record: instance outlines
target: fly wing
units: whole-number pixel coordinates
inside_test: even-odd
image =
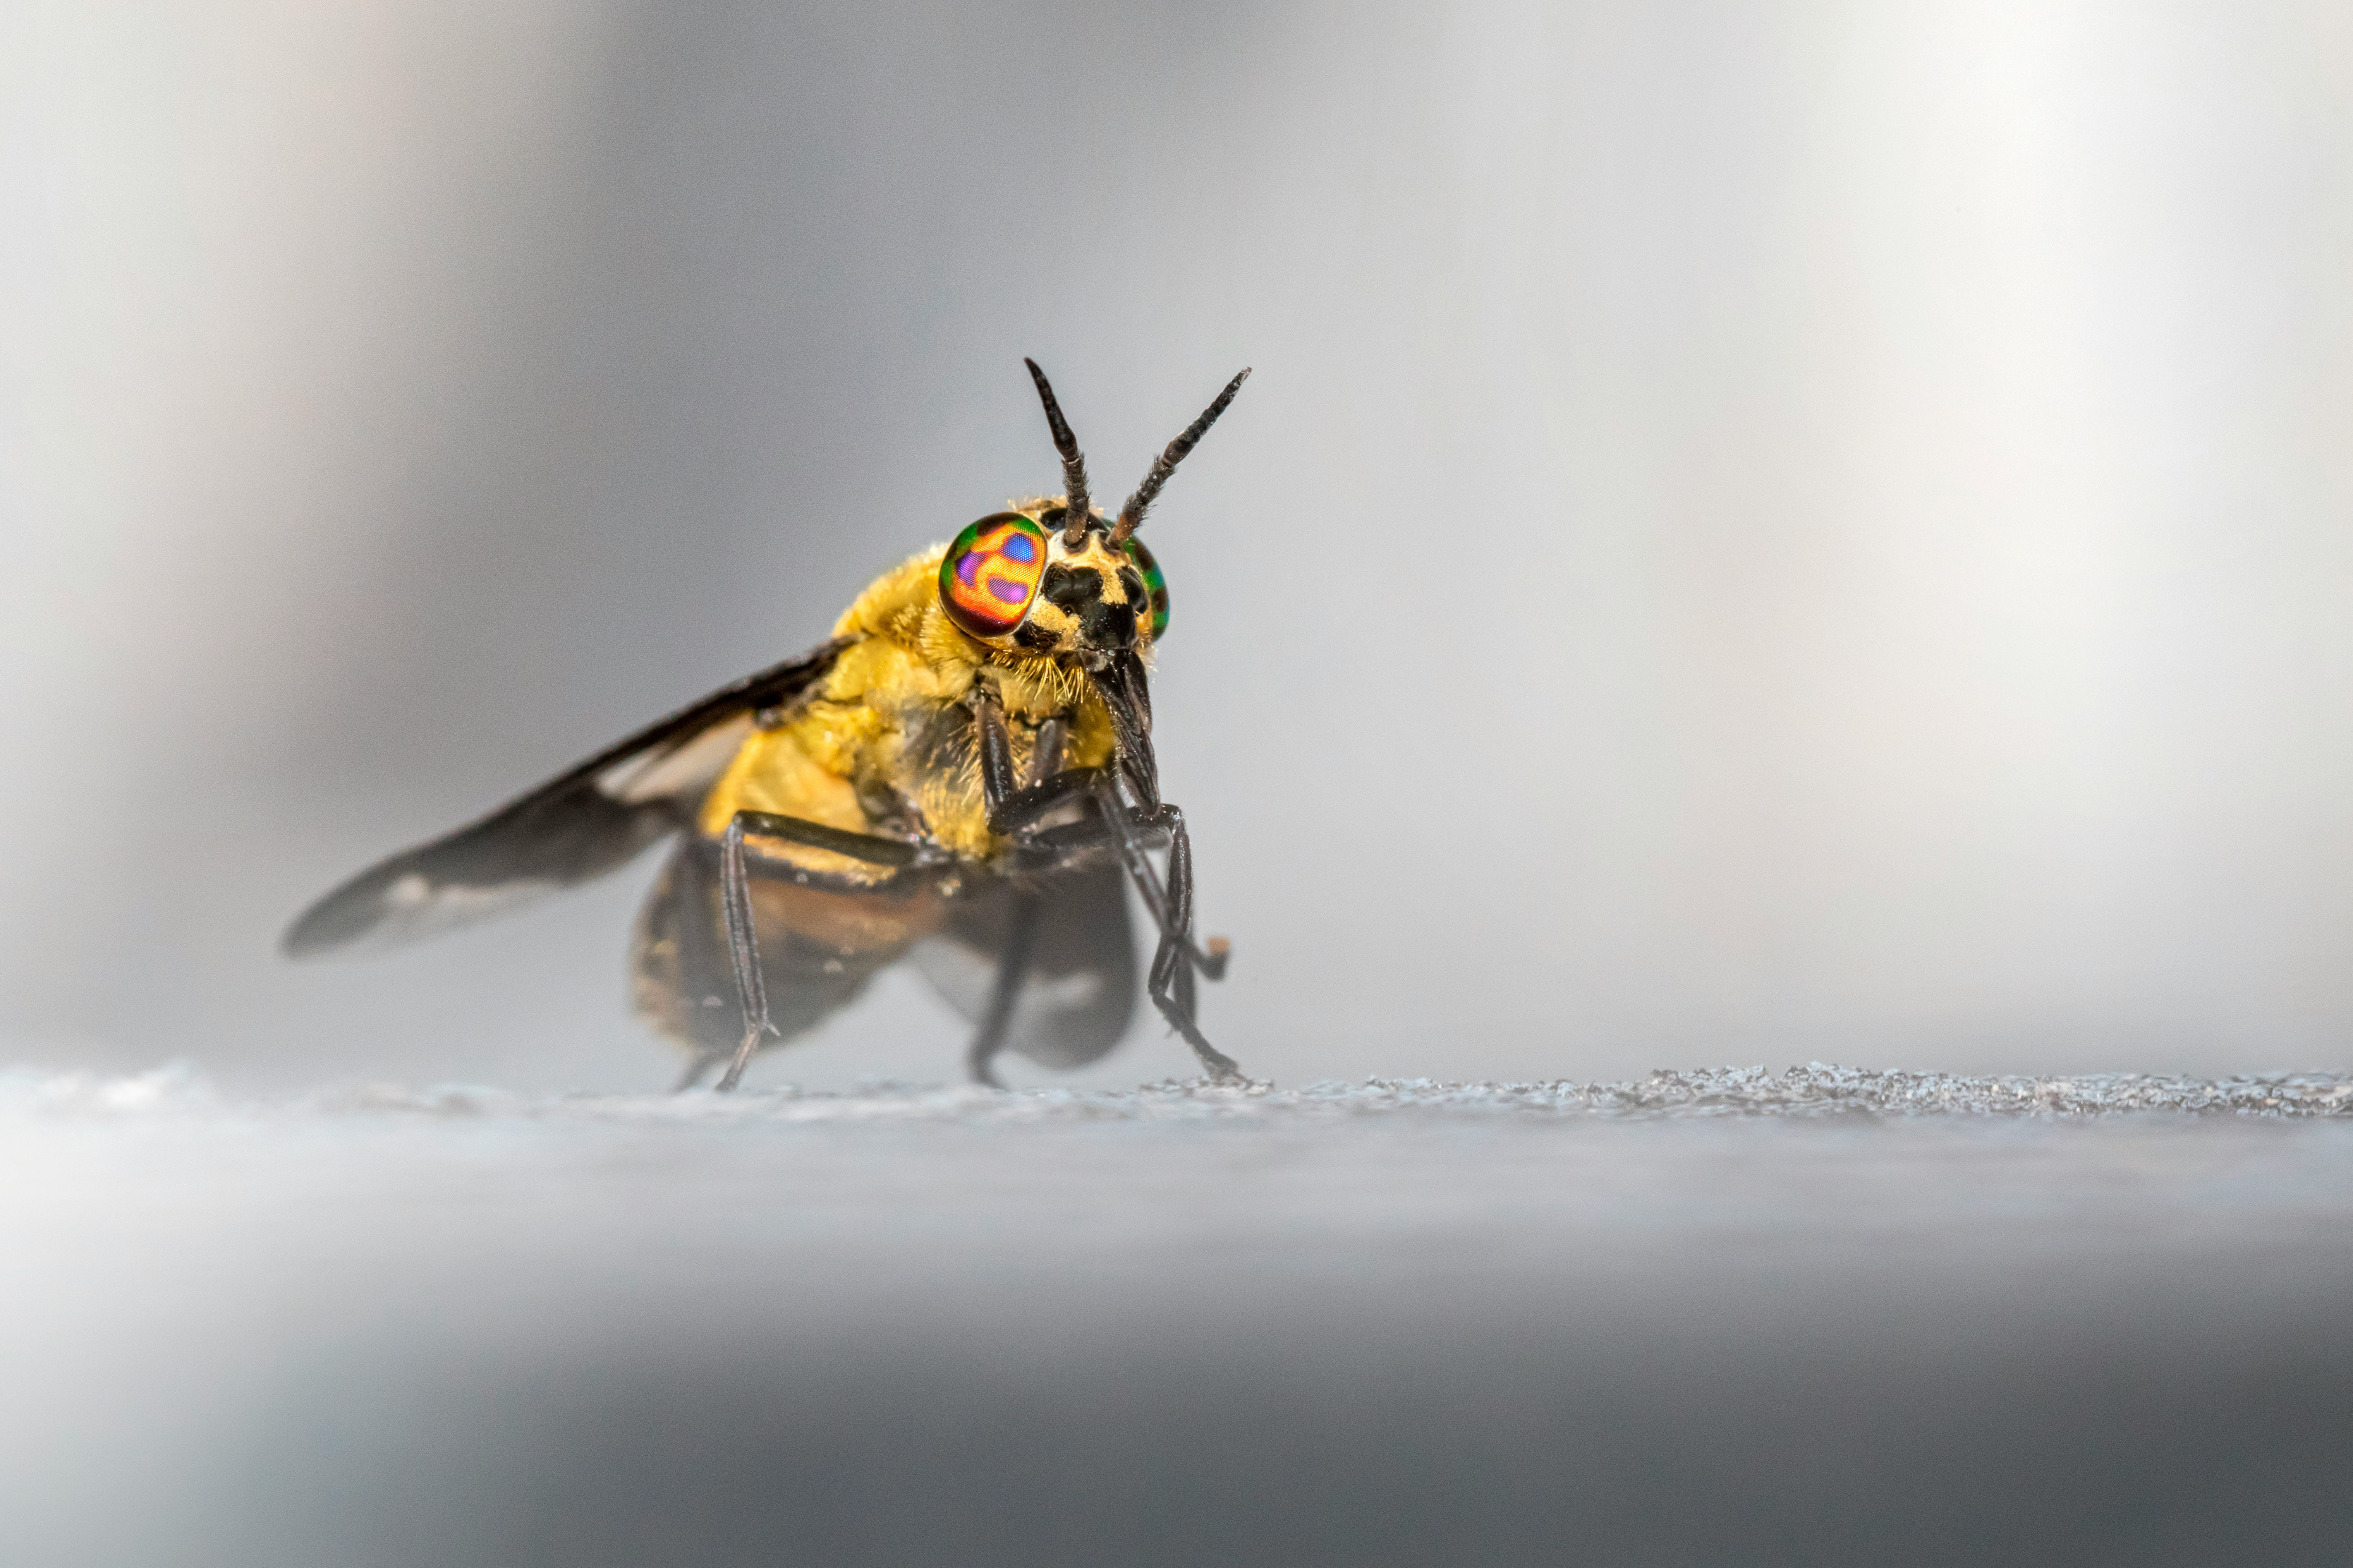
[[[1115,862],[1099,861],[1059,871],[1037,882],[1033,890],[1040,900],[1039,921],[1024,982],[1005,1037],[1006,1047],[1046,1067],[1067,1069],[1085,1065],[1107,1054],[1126,1033],[1133,1016],[1138,980],[1122,872]],[[912,961],[937,992],[968,1020],[976,1024],[987,1011],[1011,926],[1015,900],[1022,894],[1012,882],[991,879],[967,889],[941,929],[913,949]]]
[[[294,957],[396,944],[449,929],[611,871],[685,824],[765,710],[784,707],[823,678],[849,640],[837,639],[807,655],[748,676],[616,743],[472,824],[369,868],[319,900],[300,916],[283,938],[284,952]]]

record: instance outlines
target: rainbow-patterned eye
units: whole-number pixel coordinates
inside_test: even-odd
[[[1124,543],[1124,550],[1143,575],[1148,597],[1151,615],[1150,637],[1156,643],[1166,629],[1169,618],[1169,597],[1165,576],[1153,555],[1139,541],[1132,537]]]
[[[943,609],[955,625],[976,638],[991,639],[1009,635],[1021,625],[1034,600],[1047,564],[1047,534],[1039,524],[1022,514],[1007,512],[986,517],[964,529],[950,544],[940,567],[939,590]]]

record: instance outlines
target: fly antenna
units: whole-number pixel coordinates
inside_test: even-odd
[[[1124,504],[1109,539],[1113,547],[1123,543],[1143,524],[1146,511],[1176,467],[1229,405],[1251,371],[1247,367],[1238,374],[1201,415],[1165,448],[1135,491]]]
[[[1074,550],[1082,545],[1092,512],[1083,458],[1048,380],[1033,358],[1024,361],[1035,382],[1063,468],[1065,484],[1066,522],[1063,538],[1066,548]]]

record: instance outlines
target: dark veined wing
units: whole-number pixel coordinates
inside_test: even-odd
[[[1123,873],[1116,861],[1100,860],[1054,872],[1036,879],[989,879],[968,888],[940,928],[913,946],[910,960],[937,992],[968,1021],[978,1022],[987,1008],[1019,898],[1037,899],[1039,923],[1025,977],[1003,1044],[1044,1067],[1069,1069],[1097,1060],[1115,1047],[1130,1026],[1137,992],[1137,973]]]
[[[825,676],[850,638],[744,678],[639,731],[472,824],[371,867],[317,900],[288,929],[282,949],[294,958],[407,942],[498,912],[543,894],[593,879],[625,864],[649,845],[682,826],[750,732],[759,712],[786,706]]]

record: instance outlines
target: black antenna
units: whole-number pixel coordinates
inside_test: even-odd
[[[1114,546],[1121,544],[1139,528],[1150,505],[1176,467],[1229,405],[1251,371],[1247,367],[1236,375],[1203,413],[1166,447],[1123,508],[1108,542]]]
[[[1064,471],[1066,509],[1065,547],[1075,550],[1082,544],[1092,512],[1082,454],[1060,408],[1049,381],[1033,358],[1024,361],[1035,382]]]

